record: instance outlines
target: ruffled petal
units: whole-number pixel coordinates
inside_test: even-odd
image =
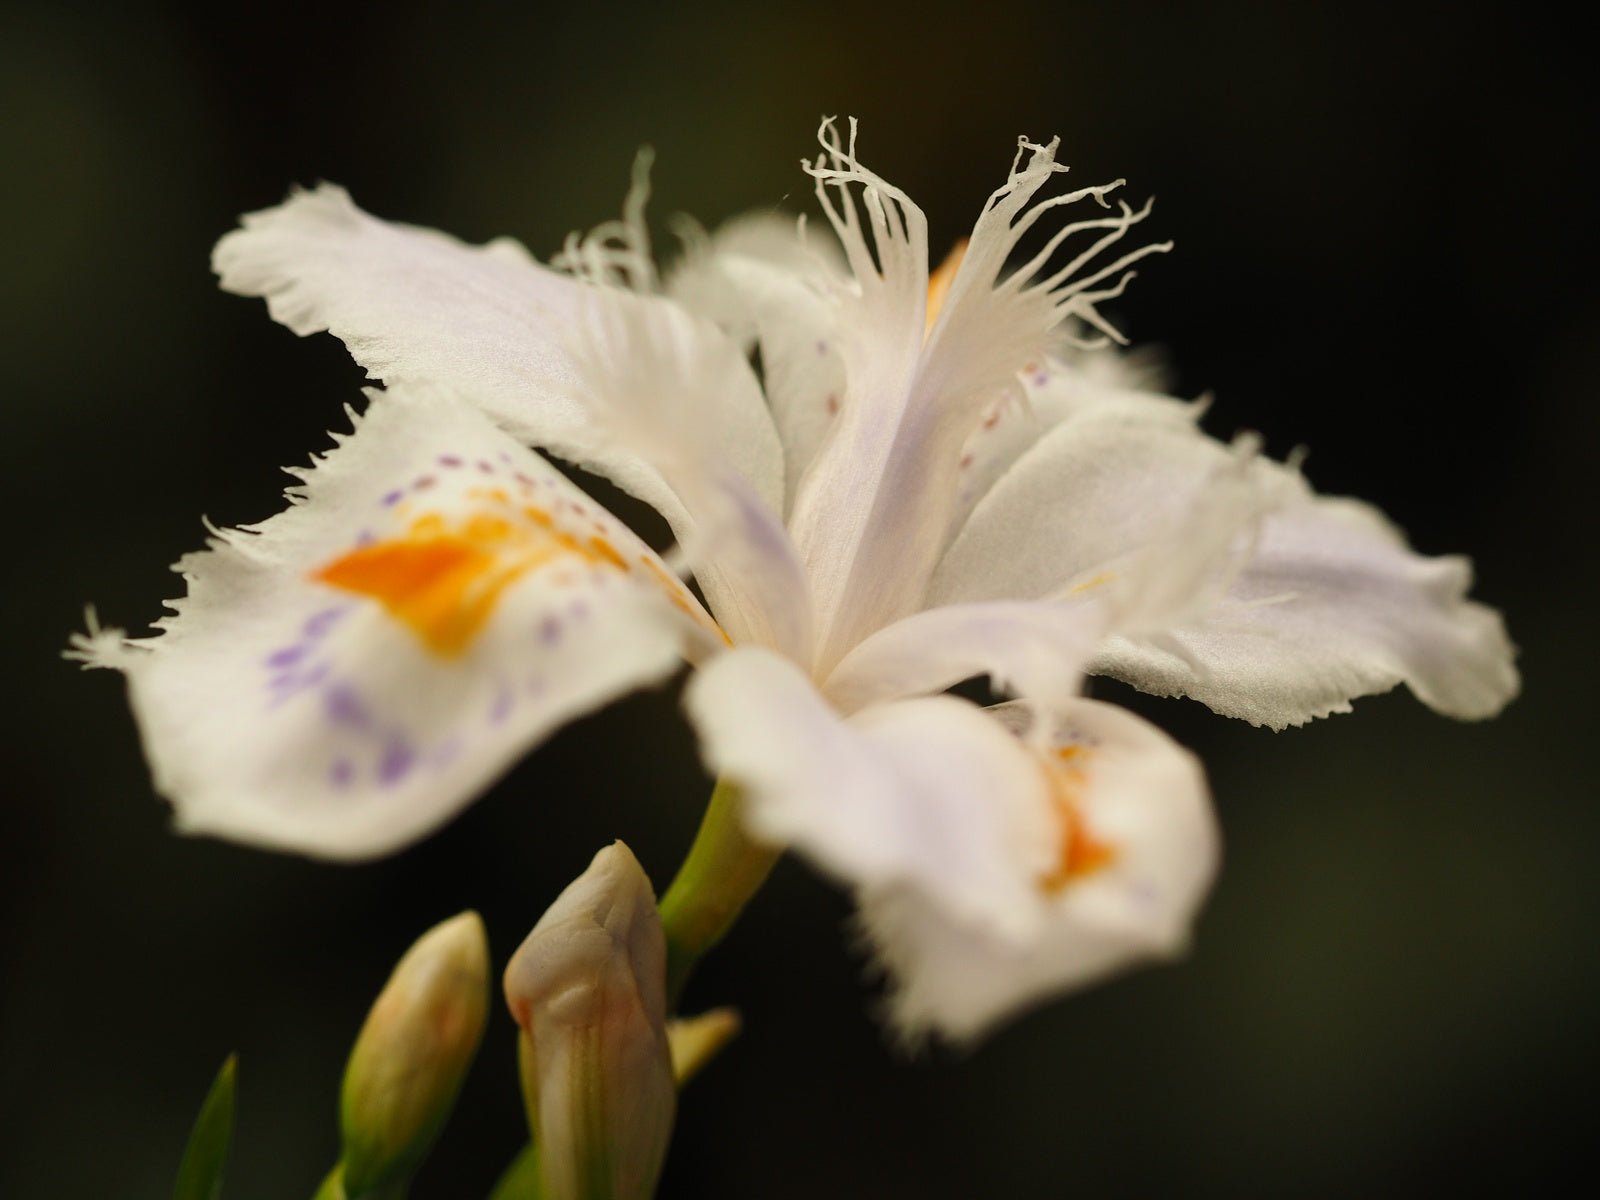
[[[372,376],[391,385],[414,382],[441,385],[475,403],[513,434],[607,478],[661,510],[677,529],[684,518],[678,502],[661,481],[656,465],[597,425],[590,401],[592,382],[572,361],[581,339],[585,296],[595,288],[538,265],[519,244],[507,238],[472,247],[438,232],[381,221],[359,210],[343,189],[328,184],[295,193],[282,205],[250,215],[214,249],[213,266],[226,290],[266,298],[272,316],[300,335],[326,330],[340,338]],[[783,493],[781,450],[758,388],[720,391],[718,420],[699,434],[776,507]],[[721,340],[722,334],[708,324],[682,327],[685,336]]]
[[[1051,783],[1047,801],[1060,819],[1052,868],[1032,881],[1043,912],[1027,935],[1015,936],[958,915],[939,890],[904,884],[864,888],[860,919],[891,977],[890,1012],[896,1028],[911,1040],[931,1030],[955,1040],[972,1040],[1023,1009],[1149,960],[1180,954],[1218,866],[1220,844],[1201,767],[1193,757],[1141,719],[1113,706],[1082,699],[1061,716],[1054,735],[1036,760]],[[1009,705],[987,711],[1021,732],[1027,725],[1026,709]]]
[[[1040,898],[1034,880],[1048,873],[1056,855],[1058,820],[1047,803],[1047,782],[1019,741],[975,706],[952,697],[934,697],[876,706],[846,721],[833,711],[794,664],[766,651],[741,649],[720,655],[692,678],[685,699],[709,766],[741,787],[747,824],[755,837],[793,847],[849,887],[908,885],[937,892],[953,914],[1021,937],[1040,920]]]
[[[719,633],[698,604],[650,549],[541,459],[467,405],[402,387],[377,396],[353,432],[300,476],[287,510],[258,525],[219,534],[209,547],[178,563],[189,589],[155,637],[128,641],[104,631],[79,640],[82,658],[124,671],[158,790],[173,801],[179,828],[327,857],[356,858],[391,852],[453,816],[525,750],[566,721],[673,671],[685,643],[711,644]]]
[[[1277,728],[1348,709],[1350,700],[1407,682],[1423,701],[1449,716],[1491,716],[1517,692],[1513,653],[1497,613],[1464,598],[1472,580],[1465,559],[1423,559],[1376,510],[1355,501],[1316,497],[1295,471],[1197,434],[1189,424],[1139,405],[1091,408],[1060,424],[1023,453],[981,500],[937,569],[927,598],[933,606],[1008,597],[1095,596],[1108,606],[1107,639],[1090,668],[1157,694],[1194,696],[1219,712]]]
[[[1429,558],[1412,553],[1403,535],[1373,507],[1351,499],[1318,497],[1295,478],[1296,500],[1264,520],[1257,549],[1226,595],[1199,620],[1175,628],[1159,641],[1129,637],[1110,638],[1097,657],[1094,669],[1157,695],[1190,695],[1219,713],[1278,729],[1350,709],[1350,700],[1406,683],[1419,699],[1445,716],[1478,720],[1496,714],[1520,689],[1514,651],[1498,611],[1465,598],[1472,584],[1471,562],[1460,556]]]

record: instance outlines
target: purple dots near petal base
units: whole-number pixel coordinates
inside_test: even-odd
[[[356,729],[367,729],[371,723],[371,714],[363,698],[350,685],[339,683],[331,686],[324,692],[324,710],[328,720],[334,724]]]
[[[278,671],[283,671],[299,663],[305,656],[310,648],[304,644],[293,644],[277,650],[270,654],[265,661],[265,665],[269,668]]]
[[[378,763],[377,774],[379,783],[385,786],[393,786],[404,780],[416,764],[416,754],[410,743],[401,738],[394,738],[385,744]]]
[[[502,686],[496,696],[489,713],[489,721],[491,725],[501,725],[510,715],[514,705],[514,697],[512,692],[509,688]]]
[[[326,608],[308,619],[304,628],[307,637],[313,638],[322,637],[339,622],[340,618],[349,611],[349,606],[342,605],[337,608]]]

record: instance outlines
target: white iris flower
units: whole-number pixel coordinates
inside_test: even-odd
[[[480,247],[370,217],[327,184],[245,219],[214,254],[225,289],[266,298],[272,316],[300,335],[331,330],[384,388],[289,493],[290,508],[261,524],[223,533],[178,564],[189,592],[150,639],[97,630],[78,640],[88,662],[124,671],[151,765],[183,828],[322,856],[354,858],[389,852],[440,825],[561,723],[694,663],[686,705],[709,765],[739,787],[749,832],[794,848],[858,893],[865,928],[891,974],[896,1025],[969,1038],[1024,1004],[1180,947],[1217,866],[1218,842],[1202,772],[1191,756],[1137,716],[1080,696],[1084,673],[1101,673],[1274,728],[1307,722],[1403,682],[1435,710],[1466,719],[1492,715],[1518,690],[1512,650],[1496,612],[1469,601],[1466,560],[1420,558],[1372,507],[1315,495],[1295,470],[1201,433],[1198,406],[1139,391],[1083,335],[1119,337],[1096,310],[1160,244],[1121,253],[1118,240],[1149,211],[1109,205],[1113,185],[1040,198],[1059,171],[1054,144],[1021,143],[1010,176],[983,209],[964,250],[931,275],[924,214],[825,123],[811,177],[838,244],[770,216],[695,237],[675,274],[657,280],[634,189],[625,219],[573,240],[551,270],[505,239]],[[664,514],[681,548],[665,560],[529,448],[533,445],[610,479]],[[978,674],[1019,699],[989,710],[940,692]],[[1031,260],[1007,272],[1022,237],[1044,220],[1055,225]],[[1059,223],[1056,211],[1088,203],[1089,218]]]

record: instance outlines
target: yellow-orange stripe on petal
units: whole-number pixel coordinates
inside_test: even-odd
[[[1047,894],[1058,893],[1072,884],[1109,866],[1116,861],[1120,851],[1115,845],[1100,841],[1089,828],[1082,813],[1082,795],[1088,783],[1087,761],[1092,752],[1082,746],[1071,744],[1055,748],[1052,757],[1044,760],[1043,767],[1049,784],[1051,801],[1062,821],[1061,845],[1057,863],[1038,883]]]
[[[485,626],[506,590],[529,572],[559,558],[569,557],[626,571],[629,567],[611,543],[599,535],[583,540],[557,528],[546,511],[528,507],[526,524],[492,513],[473,514],[452,525],[437,513],[420,516],[398,537],[359,546],[311,573],[314,580],[378,601],[390,615],[410,629],[428,651],[445,658],[462,655]]]

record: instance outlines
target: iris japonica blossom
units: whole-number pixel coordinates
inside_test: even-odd
[[[858,895],[863,929],[889,973],[894,1025],[964,1039],[1037,1000],[1181,947],[1217,866],[1218,840],[1203,774],[1193,757],[1140,717],[1081,695],[1085,674],[1101,673],[1271,728],[1301,724],[1404,682],[1429,706],[1461,719],[1491,716],[1518,690],[1512,651],[1497,613],[1469,600],[1466,560],[1420,558],[1371,506],[1314,494],[1295,467],[1266,460],[1249,436],[1225,445],[1200,431],[1201,407],[1141,390],[1105,340],[1123,340],[1098,310],[1162,244],[1126,250],[1122,238],[1150,212],[1112,201],[1117,183],[1050,195],[1057,145],[1025,142],[958,253],[931,272],[925,216],[905,194],[861,165],[854,144],[826,121],[810,174],[833,237],[766,215],[688,238],[684,260],[663,279],[652,263],[637,184],[621,220],[569,241],[552,270],[506,239],[479,246],[372,218],[327,184],[248,217],[214,252],[224,289],[265,298],[272,316],[300,335],[330,330],[383,387],[290,491],[286,512],[216,537],[177,565],[189,592],[148,639],[93,629],[77,643],[88,663],[124,671],[155,778],[182,828],[320,856],[354,859],[395,850],[449,819],[527,749],[568,720],[693,663],[684,703],[710,767],[738,786],[744,825],[758,841],[794,848]],[[678,547],[663,558],[541,457],[534,446],[612,481],[665,516]],[[982,675],[1013,700],[987,709],[945,690]],[[1048,232],[1035,255],[1007,269],[1035,226]]]

